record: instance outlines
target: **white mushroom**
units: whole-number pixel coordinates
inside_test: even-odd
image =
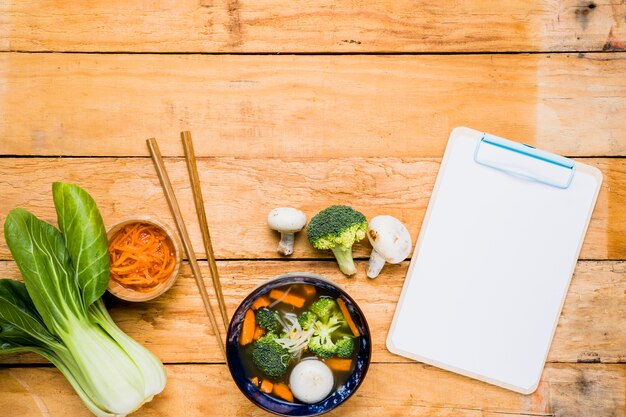
[[[270,228],[281,233],[281,239],[277,251],[279,253],[287,256],[293,254],[294,242],[294,234],[302,230],[306,224],[306,215],[301,211],[294,208],[283,207],[274,209],[269,213],[267,221]]]
[[[294,367],[290,375],[289,384],[293,395],[299,400],[310,405],[321,401],[329,395],[333,388],[334,384],[334,380],[332,372],[328,366],[322,361],[315,359],[304,359]]]
[[[373,248],[370,257],[367,270],[367,276],[370,278],[376,278],[386,262],[393,264],[399,263],[406,259],[410,253],[412,245],[412,241],[409,233],[405,226],[397,219],[391,216],[384,215],[375,217],[368,223],[368,228],[367,235]]]

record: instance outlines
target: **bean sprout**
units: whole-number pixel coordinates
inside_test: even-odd
[[[293,358],[300,358],[303,350],[307,347],[311,337],[312,337],[314,330],[312,325],[307,331],[303,330],[299,323],[297,315],[293,313],[284,313],[282,318],[279,316],[279,321],[283,327],[285,334],[283,337],[276,339],[276,342],[287,349]]]

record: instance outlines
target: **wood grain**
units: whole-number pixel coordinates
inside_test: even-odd
[[[216,257],[220,259],[235,258],[240,259],[275,258],[279,236],[266,226],[266,216],[273,207],[290,206],[300,208],[310,217],[330,204],[349,204],[360,210],[369,218],[381,214],[393,215],[405,223],[414,241],[418,234],[439,166],[439,159],[406,158],[266,159],[202,158],[197,161]],[[125,217],[140,214],[149,215],[175,228],[150,158],[1,158],[0,166],[0,222],[13,207],[25,207],[48,222],[57,223],[50,190],[52,181],[69,181],[81,185],[95,198],[108,228]],[[580,161],[598,167],[604,174],[604,180],[581,254],[582,259],[626,259],[626,159],[586,159]],[[182,159],[176,158],[165,161],[198,257],[205,260],[185,163]],[[305,233],[298,233],[293,258],[331,258],[333,253],[315,250],[308,242]],[[355,257],[368,257],[371,249],[368,241],[354,245]],[[0,236],[0,259],[9,259],[10,255],[4,239]]]
[[[161,141],[163,155],[184,155],[178,137],[180,130],[190,130],[194,136],[197,156],[342,158],[346,157],[441,157],[451,129],[462,124],[568,156],[626,156],[626,118],[622,116],[626,103],[626,53],[603,54],[428,56],[297,56],[38,54],[0,53],[0,155],[146,156],[145,138],[155,137]]]
[[[538,390],[531,396],[521,395],[421,364],[373,364],[362,386],[345,404],[328,415],[342,416],[481,417],[532,416],[623,417],[626,388],[626,365],[547,365]],[[270,416],[257,408],[238,391],[225,365],[171,365],[167,367],[168,381],[165,391],[132,415],[140,417],[173,416]],[[53,417],[90,415],[58,371],[52,368],[0,369],[0,377],[3,382],[3,394],[0,398],[0,408],[11,411],[11,417],[26,417],[41,415]]]
[[[579,262],[572,282],[548,358],[549,362],[585,362],[626,363],[626,306],[623,299],[626,289],[626,262],[592,262]],[[216,343],[188,265],[185,265],[175,286],[167,293],[154,301],[143,303],[126,303],[107,296],[107,303],[113,317],[123,330],[149,348],[166,363],[189,362],[222,362],[223,358]],[[358,274],[353,278],[346,278],[338,270],[334,262],[306,261],[227,261],[218,264],[228,311],[232,314],[243,299],[250,291],[265,280],[283,273],[301,271],[316,273],[332,279],[344,287],[359,304],[368,319],[373,340],[373,362],[407,362],[404,358],[389,353],[384,344],[408,266],[408,261],[399,266],[385,266],[379,279],[371,280],[365,276],[366,262],[357,262]],[[37,355],[0,355],[0,363],[45,363]],[[0,277],[20,278],[13,262],[0,262]],[[207,288],[212,289],[207,266],[203,261],[202,270]],[[185,335],[183,344],[180,338],[181,333]],[[210,299],[215,300],[213,292]]]
[[[383,52],[568,51],[623,50],[626,37],[626,7],[622,1],[601,2],[589,0],[544,0],[529,2],[506,0],[496,2],[485,0],[474,1],[430,0],[417,2],[408,0],[380,0],[364,2],[320,0],[297,4],[275,0],[195,0],[160,2],[146,0],[73,2],[66,0],[41,2],[30,0],[9,0],[0,4],[0,14],[3,18],[1,48],[5,50],[38,51],[215,52]]]

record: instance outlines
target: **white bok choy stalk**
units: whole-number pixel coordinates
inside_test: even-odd
[[[0,279],[0,353],[31,351],[38,353],[49,360],[63,373],[90,411],[98,417],[119,417],[131,413],[164,389],[166,381],[165,368],[155,356],[120,330],[110,317],[101,298],[107,287],[109,276],[109,258],[105,228],[95,202],[87,192],[74,184],[54,183],[52,189],[60,231],[22,208],[13,209],[7,217],[4,226],[5,239],[24,279],[24,283],[8,279]]]

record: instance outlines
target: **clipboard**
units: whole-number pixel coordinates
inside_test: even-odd
[[[602,173],[596,168],[522,144],[460,126],[451,133],[387,339],[387,347],[393,353],[525,394],[530,394],[536,390],[602,181]]]

